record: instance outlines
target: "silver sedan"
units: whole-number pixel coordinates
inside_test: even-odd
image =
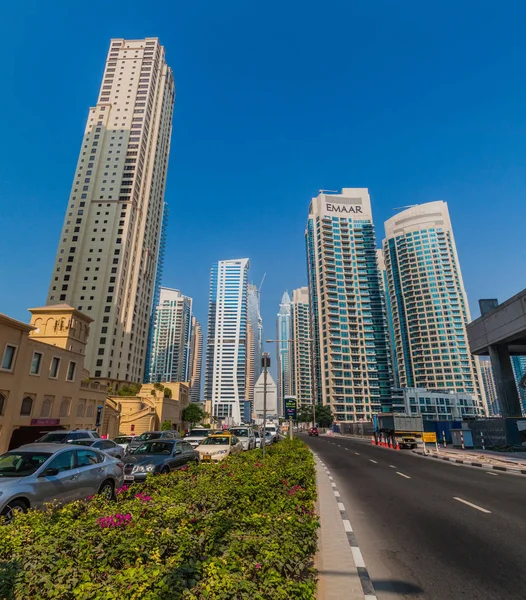
[[[44,503],[56,500],[62,503],[86,498],[95,494],[100,494],[113,499],[116,490],[123,485],[123,463],[95,449],[70,445],[44,444],[27,444],[0,456],[0,514],[9,522],[16,511],[25,511],[30,508],[40,508]]]

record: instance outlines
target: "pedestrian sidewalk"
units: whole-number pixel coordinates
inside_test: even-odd
[[[429,447],[425,456],[431,458],[439,459],[472,466],[501,471],[509,472],[522,475],[526,475],[526,463],[522,457],[512,457],[489,451],[478,450],[472,449],[468,450],[464,450],[453,448],[440,448],[438,453]],[[424,456],[423,449],[417,449],[412,452]]]
[[[377,600],[360,551],[356,544],[352,528],[345,512],[345,507],[337,498],[338,491],[330,473],[320,459],[316,456],[316,470],[318,497],[317,509],[320,519],[320,528],[318,534],[318,551],[316,560],[319,577],[318,582],[317,600]]]

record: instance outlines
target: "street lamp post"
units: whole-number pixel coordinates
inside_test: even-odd
[[[265,457],[266,435],[266,424],[267,402],[267,380],[268,368],[270,365],[270,354],[266,352],[262,354],[262,364],[264,377],[263,398],[263,429],[261,439],[262,454],[263,458]]]

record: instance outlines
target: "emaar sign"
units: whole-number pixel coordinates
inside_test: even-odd
[[[345,205],[343,204],[339,205],[326,203],[326,211],[329,212],[341,213],[350,214],[362,214],[362,206],[356,205]]]

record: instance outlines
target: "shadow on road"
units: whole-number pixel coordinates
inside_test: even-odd
[[[384,580],[380,579],[376,579],[372,581],[375,592],[390,592],[407,595],[408,594],[423,594],[424,590],[419,586],[409,582],[398,580],[394,580],[388,579]]]

